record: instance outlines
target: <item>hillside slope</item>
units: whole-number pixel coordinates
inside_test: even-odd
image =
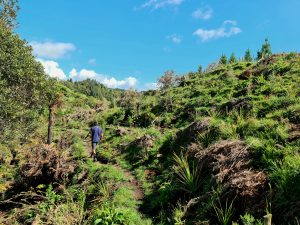
[[[297,218],[300,214],[300,156],[300,56],[296,53],[272,55],[258,62],[238,62],[224,65],[219,64],[208,70],[190,73],[177,79],[159,90],[139,93],[131,90],[114,92],[105,90],[94,95],[84,90],[92,90],[89,85],[98,86],[91,82],[87,82],[81,85],[81,91],[78,85],[62,82],[57,83],[57,91],[63,95],[62,104],[55,112],[53,135],[53,142],[50,146],[43,144],[47,135],[47,111],[39,118],[39,127],[21,146],[4,144],[0,146],[2,151],[0,172],[2,200],[0,204],[0,221],[5,224],[44,224],[104,224],[105,219],[108,224],[203,224],[226,224],[221,218],[224,211],[230,211],[226,205],[233,205],[227,224],[234,222],[240,224],[259,224],[259,220],[269,211],[273,214],[274,224],[297,224]],[[90,143],[84,139],[89,129],[89,123],[97,120],[104,130],[105,137],[97,151],[98,163],[93,163],[88,153]],[[135,198],[136,187],[144,191],[140,198]]]

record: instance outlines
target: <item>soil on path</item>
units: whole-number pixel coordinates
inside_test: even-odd
[[[128,170],[121,167],[120,165],[116,164],[109,164],[114,167],[122,173],[123,173],[125,178],[126,178],[126,181],[122,183],[119,187],[119,188],[123,186],[127,187],[133,190],[133,196],[136,201],[141,201],[144,197],[144,193],[140,184],[136,178],[132,173],[132,172]],[[91,156],[91,151],[92,153],[91,147],[91,145],[90,147],[86,141],[85,147],[86,151],[86,152],[88,156]],[[105,162],[98,161],[94,163],[103,164],[108,164]]]

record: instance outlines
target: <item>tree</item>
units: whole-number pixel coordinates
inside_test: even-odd
[[[177,81],[175,74],[176,73],[172,70],[169,70],[165,72],[163,76],[158,79],[158,86],[163,90],[167,89],[175,85]]]
[[[248,62],[252,62],[253,61],[251,55],[250,49],[247,49],[245,53],[244,60],[244,61]]]
[[[202,65],[199,65],[198,68],[198,73],[201,75],[203,71],[203,69]]]
[[[63,99],[62,101],[63,95],[59,93],[56,85],[56,81],[55,80],[51,80],[51,84],[50,87],[52,87],[48,89],[46,95],[47,95],[48,103],[48,124],[47,143],[49,146],[52,142],[52,126],[53,128],[55,110],[61,106],[63,101]]]
[[[236,63],[237,61],[237,60],[234,53],[232,53],[229,60],[229,63]]]
[[[257,59],[259,60],[263,58],[266,58],[272,55],[271,45],[270,44],[268,40],[268,38],[266,38],[265,41],[262,46],[261,50],[257,52]]]
[[[46,104],[45,92],[44,91],[48,86],[48,78],[44,71],[43,66],[38,62],[37,62],[32,54],[32,48],[28,45],[26,41],[21,40],[18,35],[14,34],[11,29],[8,28],[2,24],[0,24],[0,91],[0,139],[4,140],[8,137],[22,137],[26,137],[27,132],[29,133],[35,129],[35,124],[36,120],[43,111]]]
[[[228,57],[224,54],[223,54],[220,59],[220,61],[219,59],[220,64],[226,65],[228,61],[227,58]]]
[[[212,72],[213,71],[219,67],[220,63],[219,60],[218,62],[214,62],[209,64],[206,69],[205,72],[206,73]]]
[[[129,123],[130,126],[134,124],[135,120],[139,113],[139,105],[140,107],[139,98],[139,93],[133,89],[132,89],[122,92],[118,102],[119,106],[123,108],[124,112],[125,112],[124,121]]]
[[[0,23],[5,26],[11,28],[12,28],[16,27],[17,23],[16,20],[17,16],[17,12],[18,12],[20,8],[18,2],[18,0],[0,0]]]

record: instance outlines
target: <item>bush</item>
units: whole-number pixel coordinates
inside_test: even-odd
[[[188,159],[187,155],[183,155],[182,152],[180,156],[179,156],[174,153],[173,158],[175,163],[174,165],[174,169],[178,186],[178,188],[190,194],[195,194],[199,189],[202,183],[201,180],[201,167],[197,164],[192,161],[188,161]]]
[[[96,210],[94,217],[93,222],[94,225],[105,225],[103,224],[109,225],[120,224],[124,225],[129,224],[126,222],[125,215],[112,205],[106,204],[104,204],[101,208]]]
[[[244,225],[263,225],[263,222],[262,224],[261,220],[256,219],[250,214],[246,213],[244,216],[240,216],[241,220],[243,224]]]
[[[116,125],[120,125],[124,119],[125,115],[125,113],[124,109],[119,108],[115,108],[107,117],[107,123],[109,124]]]

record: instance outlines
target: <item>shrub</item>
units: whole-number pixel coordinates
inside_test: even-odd
[[[232,219],[234,211],[233,205],[234,199],[229,205],[228,200],[227,198],[226,200],[224,209],[220,201],[220,199],[219,197],[217,203],[215,203],[214,201],[213,206],[214,209],[218,220],[221,225],[229,225],[232,223]]]
[[[244,225],[263,225],[262,221],[254,218],[251,214],[246,213],[245,215],[241,216],[240,217],[243,224]]]
[[[192,161],[188,161],[188,159],[187,155],[183,155],[183,153],[179,156],[174,153],[173,158],[175,163],[174,168],[174,169],[176,176],[177,174],[176,179],[178,183],[178,188],[181,189],[190,194],[193,194],[198,191],[200,187],[202,182],[200,177],[201,173],[201,168],[198,163],[197,165]]]
[[[104,225],[104,224],[108,225],[121,224],[125,225],[128,224],[125,219],[125,215],[112,205],[110,205],[106,203],[101,208],[96,210],[94,217],[93,222],[94,225]]]

